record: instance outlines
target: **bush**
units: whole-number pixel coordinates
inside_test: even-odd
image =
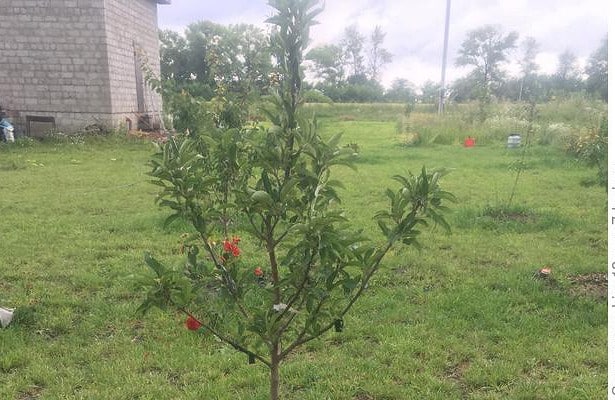
[[[607,110],[607,104],[601,101],[591,100],[583,96],[580,95],[567,98],[558,98],[538,106],[539,116],[539,122],[547,122],[552,123],[559,122],[564,123],[575,128],[579,128],[598,125],[602,116]]]
[[[303,98],[306,103],[321,103],[332,104],[333,102],[331,99],[320,91],[315,89],[312,89],[307,91],[303,93]]]
[[[572,134],[573,134],[573,130],[571,126],[565,123],[561,122],[557,122],[555,123],[545,124],[541,125],[537,130],[536,135],[536,142],[540,145],[552,145],[565,146],[565,143],[569,141]]]
[[[606,115],[604,115],[599,126],[596,128],[582,130],[580,136],[569,136],[566,144],[565,150],[579,160],[587,165],[598,169],[596,183],[606,186],[608,178],[608,165],[607,161],[608,151],[608,120]]]

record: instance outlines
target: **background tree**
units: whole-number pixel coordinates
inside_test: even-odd
[[[356,25],[345,27],[344,35],[341,44],[348,69],[349,71],[347,75],[356,77],[363,76],[365,72],[363,49],[365,37],[360,34]]]
[[[224,26],[208,21],[201,21],[188,25],[183,36],[171,31],[162,31],[160,35],[161,43],[161,76],[167,85],[176,89],[176,91],[186,90],[193,96],[209,100],[216,96],[216,90],[223,82],[230,95],[244,98],[255,92],[261,93],[268,85],[268,75],[272,68],[268,38],[261,29],[252,25],[242,24],[230,26]]]
[[[557,69],[553,77],[555,87],[559,94],[566,94],[579,91],[581,87],[581,79],[577,56],[571,50],[567,50],[559,54]]]
[[[383,46],[385,34],[380,27],[376,27],[370,37],[369,48],[365,49],[365,38],[359,32],[357,26],[350,26],[345,29],[343,37],[339,44],[327,44],[313,48],[306,56],[306,60],[310,62],[309,69],[316,81],[314,87],[331,100],[345,102],[375,102],[386,101],[384,89],[379,81],[383,66],[391,61],[392,56]],[[367,59],[367,66],[364,64]]]
[[[605,37],[600,46],[591,56],[588,61],[585,70],[587,76],[586,87],[588,92],[599,97],[604,101],[608,101],[608,37]]]
[[[437,104],[439,97],[440,85],[433,81],[429,80],[424,82],[420,89],[421,92],[420,97],[420,102],[427,104]]]
[[[345,64],[342,47],[329,44],[313,48],[306,55],[306,60],[311,61],[309,69],[311,70],[320,82],[326,86],[338,87],[343,81],[345,77],[344,70],[344,64]]]
[[[462,43],[456,62],[456,66],[465,66],[469,65],[475,67],[471,74],[471,78],[475,80],[481,107],[479,117],[483,120],[486,116],[486,105],[490,102],[490,98],[498,88],[505,76],[504,72],[500,68],[501,64],[507,61],[507,57],[510,51],[515,48],[518,35],[515,31],[505,34],[501,33],[497,27],[490,25],[486,25],[468,33],[465,40]]]
[[[417,96],[416,91],[413,84],[406,79],[398,78],[392,82],[390,89],[387,90],[384,97],[387,101],[399,103],[408,103],[413,104],[416,100]]]
[[[229,30],[235,41],[235,47],[229,51],[235,51],[235,57],[233,61],[235,64],[233,78],[237,84],[236,87],[239,92],[256,96],[266,93],[269,86],[269,74],[272,70],[272,65],[269,46],[269,39],[263,30],[253,25],[245,24],[230,26]]]
[[[188,82],[192,79],[188,65],[187,50],[187,43],[184,37],[172,30],[163,30],[159,32],[160,48],[161,78],[166,81],[171,82],[184,83]]]
[[[538,53],[539,46],[535,38],[531,37],[526,37],[521,44],[522,56],[520,61],[521,71],[521,76],[519,84],[519,93],[518,100],[521,101],[524,94],[524,90],[529,90],[531,92],[532,88],[536,85],[536,77],[535,75],[539,67],[536,61],[536,57]]]
[[[556,77],[563,81],[566,81],[571,79],[575,79],[578,75],[577,57],[572,51],[567,50],[559,54],[558,59],[557,71],[555,72]]]
[[[269,40],[262,29],[251,25],[244,24],[225,26],[208,21],[202,21],[188,25],[183,36],[173,31],[162,31],[160,35],[161,73],[160,80],[149,75],[148,81],[162,93],[166,114],[170,116],[173,127],[180,132],[188,130],[195,132],[202,130],[208,123],[208,114],[216,115],[217,124],[223,124],[227,126],[241,126],[254,108],[250,105],[257,101],[269,87],[269,74],[272,70],[271,52],[269,48]]]
[[[465,66],[469,65],[474,67],[475,77],[480,79],[479,83],[481,88],[486,89],[488,94],[492,93],[495,84],[502,80],[504,75],[500,68],[501,64],[508,60],[507,56],[510,51],[515,48],[518,35],[515,31],[504,35],[494,26],[488,25],[469,32],[462,44],[456,62],[456,66]]]
[[[386,35],[382,30],[380,26],[376,26],[370,37],[370,47],[368,53],[368,70],[367,75],[370,80],[379,81],[382,66],[392,61],[392,54],[382,47]]]
[[[211,69],[211,64],[216,61],[213,57],[213,48],[215,44],[218,47],[217,51],[221,51],[225,46],[226,43],[219,43],[226,35],[227,31],[224,26],[208,21],[200,21],[188,25],[184,33],[187,44],[187,48],[188,72],[194,82],[199,84],[206,89],[199,92],[190,91],[192,94],[200,95],[205,98],[210,98],[214,96],[215,85],[213,73]]]
[[[471,72],[467,75],[457,79],[451,84],[451,92],[450,97],[452,101],[459,103],[475,100],[483,100],[486,104],[489,100],[489,96],[485,96],[485,92],[478,83],[482,78],[477,70]],[[437,103],[437,96],[436,101]]]

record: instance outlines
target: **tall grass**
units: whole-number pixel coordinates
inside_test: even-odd
[[[475,137],[477,145],[506,145],[508,136],[512,133],[526,134],[529,125],[524,105],[517,103],[502,103],[493,105],[486,119],[482,122],[478,119],[479,110],[478,104],[472,103],[448,106],[444,115],[438,115],[432,104],[418,104],[409,111],[406,104],[331,104],[311,103],[306,105],[306,112],[316,115],[319,119],[337,121],[368,121],[395,122],[399,144],[406,146],[421,146],[439,144],[449,145],[462,143],[467,136]],[[537,118],[533,121],[534,145],[553,145],[564,149],[581,136],[586,129],[598,129],[601,119],[606,114],[606,105],[602,102],[579,97],[574,97],[537,105]]]

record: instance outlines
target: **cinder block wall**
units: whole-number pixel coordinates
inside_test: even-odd
[[[145,52],[153,71],[159,71],[159,58],[157,26],[157,2],[153,0],[11,0],[0,7],[0,104],[18,126],[25,127],[26,116],[55,118],[58,130],[69,132],[81,130],[90,124],[101,124],[115,128],[130,119],[136,129],[137,116],[141,110],[156,117],[161,107],[160,97],[143,86],[143,101],[139,108],[137,96],[139,82],[135,49]]]
[[[137,127],[138,117],[143,114],[148,115],[151,122],[155,123],[158,118],[161,107],[161,100],[159,95],[151,90],[145,81],[145,77],[141,69],[141,62],[146,61],[149,68],[158,75],[160,68],[156,1],[148,0],[105,0],[106,44],[109,63],[111,106],[115,125],[120,124],[129,119],[135,129]]]
[[[12,0],[0,8],[0,104],[17,123],[24,123],[26,115],[55,117],[61,127],[71,128],[86,125],[94,119],[111,111],[108,80],[109,68],[104,44],[104,14],[103,3],[99,0],[56,0],[52,1],[22,0]]]

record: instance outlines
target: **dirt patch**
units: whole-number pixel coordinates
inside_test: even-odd
[[[23,391],[19,394],[18,400],[33,400],[37,399],[41,396],[43,391],[43,387],[35,385],[34,385]]]
[[[533,223],[538,219],[533,213],[521,211],[497,210],[491,210],[487,212],[486,211],[486,215],[492,218],[498,222],[507,222],[511,221],[525,224],[526,223]]]
[[[353,400],[374,400],[374,397],[364,392],[363,392],[356,394],[353,398]]]
[[[465,359],[446,369],[446,377],[454,381],[457,386],[461,392],[461,399],[467,399],[469,395],[469,390],[466,384],[463,379],[465,373],[469,368],[471,364],[469,360]]]
[[[464,360],[460,362],[447,369],[447,377],[456,381],[458,381],[462,379],[464,374],[468,369],[470,366],[470,361],[468,360]]]
[[[606,273],[597,273],[590,273],[586,274],[569,276],[568,278],[571,283],[570,291],[573,295],[580,296],[585,296],[597,299],[607,299],[608,278]]]
[[[168,139],[168,134],[164,132],[158,131],[153,131],[149,132],[138,130],[130,130],[127,135],[131,137],[144,140],[148,140],[160,143],[165,143]]]

